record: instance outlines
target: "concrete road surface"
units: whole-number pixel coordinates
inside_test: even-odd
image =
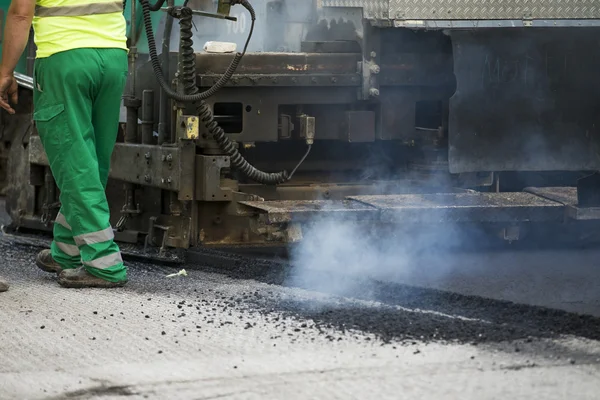
[[[351,296],[312,290],[316,287],[289,278],[288,272],[242,264],[221,271],[204,264],[186,266],[187,277],[166,278],[175,269],[130,263],[130,285],[116,290],[70,290],[59,287],[54,276],[38,271],[33,263],[37,248],[18,246],[6,237],[0,241],[1,272],[12,284],[10,291],[0,294],[0,399],[105,399],[126,397],[133,399],[350,399],[482,400],[489,399],[597,400],[600,396],[600,273],[598,252],[552,252],[455,255],[453,274],[417,273],[392,277],[385,283],[365,280]],[[314,279],[333,279],[321,274]]]

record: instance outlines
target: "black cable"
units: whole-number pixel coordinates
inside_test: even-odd
[[[140,0],[143,7],[143,15],[146,33],[148,41],[150,57],[152,66],[157,79],[161,87],[169,97],[178,101],[185,102],[194,102],[208,99],[219,91],[228,82],[235,72],[248,46],[251,36],[248,36],[244,49],[244,53],[237,53],[223,76],[208,90],[191,95],[189,94],[180,94],[173,90],[165,80],[157,53],[154,35],[152,31],[152,26],[150,13],[151,7],[148,0]],[[185,18],[187,18],[189,13],[189,19],[191,24],[191,10],[187,7],[175,7],[171,12],[174,17],[180,19],[180,26]],[[251,5],[246,0],[241,4],[249,10],[252,16],[252,26],[256,18],[255,13]],[[186,63],[188,72],[193,62],[195,66],[195,56],[192,58],[187,58],[181,61]]]
[[[226,84],[235,72],[242,58],[246,52],[253,33],[256,15],[252,6],[247,0],[243,0],[239,3],[246,8],[251,16],[251,28],[242,53],[237,53],[226,72],[212,87],[204,92],[199,92],[196,82],[196,60],[193,48],[192,19],[192,10],[187,7],[179,7],[172,10],[172,15],[180,20],[180,62],[181,78],[185,94],[180,94],[172,90],[166,82],[157,56],[150,16],[150,6],[147,0],[141,0],[143,8],[144,20],[149,46],[151,62],[157,79],[167,95],[175,100],[194,103],[199,102],[196,106],[197,114],[222,151],[229,157],[231,166],[241,172],[247,177],[259,183],[266,184],[279,184],[287,181],[292,177],[285,171],[274,173],[267,173],[257,169],[244,159],[234,144],[214,119],[213,113],[209,106],[204,100],[212,96]],[[300,163],[304,160],[310,150],[310,146],[307,153],[302,159]]]

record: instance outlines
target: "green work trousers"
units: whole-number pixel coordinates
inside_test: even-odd
[[[110,161],[118,130],[121,100],[127,76],[127,52],[121,49],[105,49],[85,48],[65,51],[35,61],[34,76],[34,120],[60,194],[61,207],[54,225],[54,238],[51,248],[52,258],[65,269],[83,266],[93,275],[111,282],[125,281],[127,273],[118,245],[114,241],[114,235],[110,222],[110,213],[105,191],[110,167]]]

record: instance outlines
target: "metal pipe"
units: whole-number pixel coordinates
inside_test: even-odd
[[[14,75],[18,85],[25,88],[32,90],[33,90],[34,86],[33,82],[33,78],[29,76],[16,72],[15,71]]]
[[[135,64],[137,56],[137,33],[136,14],[137,0],[130,2],[131,6],[130,16],[131,22],[130,41],[130,45],[128,61],[128,70],[129,88],[128,93],[124,99],[124,105],[127,110],[125,138],[125,142],[129,142],[133,143],[137,142],[138,122],[139,117],[138,113],[138,109],[140,106],[139,101],[136,97],[136,71]]]
[[[160,96],[158,132],[158,144],[161,145],[167,140],[167,131],[169,124],[168,120],[169,118],[169,108],[170,99],[161,87]],[[163,72],[168,81],[170,73],[170,46],[173,23],[173,17],[166,13],[166,21],[162,41],[162,53],[161,55]],[[170,7],[174,6],[174,0],[168,0],[166,4]]]
[[[136,97],[136,71],[135,64],[137,56],[137,38],[136,9],[138,0],[132,0],[130,14],[130,42],[128,58],[128,70],[129,86],[128,93],[124,98],[124,105],[127,111],[126,116],[126,126],[124,138],[125,142],[133,143],[137,142],[138,124],[138,112],[140,105],[140,101]],[[125,204],[122,211],[134,210],[135,205],[135,186],[130,183],[124,183],[125,195]],[[122,215],[127,218],[129,214],[126,213]],[[123,227],[118,228],[123,229]]]
[[[136,143],[137,141],[138,126],[139,114],[138,112],[140,104],[140,100],[130,97],[124,99],[124,104],[127,109],[126,124],[125,134],[124,141],[127,143]]]
[[[135,96],[136,81],[135,76],[135,60],[137,56],[137,30],[136,11],[138,0],[134,0],[129,4],[131,4],[130,17],[130,24],[131,28],[130,35],[129,67],[130,88],[129,92],[130,96]]]
[[[154,114],[154,91],[150,90],[144,90],[142,96],[142,142],[144,144],[152,144],[153,140]]]
[[[51,206],[56,200],[56,190],[55,181],[52,174],[51,170],[49,167],[45,167],[45,182],[47,191],[46,196],[46,204],[47,206]]]

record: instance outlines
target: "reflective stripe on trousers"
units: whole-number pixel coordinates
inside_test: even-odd
[[[108,241],[114,239],[114,233],[112,227],[109,227],[100,231],[78,235],[73,237],[74,241],[78,246],[87,245],[91,245]]]
[[[98,269],[106,269],[123,263],[122,257],[120,252],[116,252],[103,257],[98,258],[90,261],[83,261],[83,264],[86,266]]]
[[[123,11],[123,1],[117,2],[106,2],[82,4],[69,6],[46,7],[37,5],[35,9],[35,17],[59,17],[80,16],[104,14],[114,13]]]
[[[71,226],[67,223],[66,219],[63,214],[59,212],[57,215],[55,222],[59,224],[70,231],[72,230]]]
[[[80,254],[79,248],[77,246],[60,242],[56,241],[56,245],[57,245],[59,249],[69,256],[74,257],[79,256]]]

